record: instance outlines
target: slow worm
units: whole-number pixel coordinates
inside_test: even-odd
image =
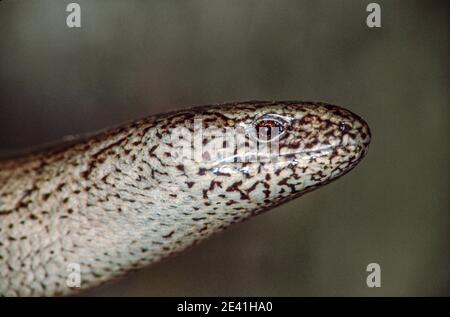
[[[342,108],[322,103],[300,102],[263,102],[254,101],[205,106],[148,117],[58,148],[47,150],[0,162],[0,296],[47,296],[71,294],[103,283],[132,270],[154,263],[230,226],[326,184],[351,170],[366,154],[370,140],[369,126],[358,116]],[[69,283],[74,266],[79,269],[79,286]]]

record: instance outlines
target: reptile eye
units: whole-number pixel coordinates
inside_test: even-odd
[[[345,122],[340,122],[339,125],[339,130],[345,133],[346,132],[350,131],[351,129],[351,128],[350,124],[349,124]]]
[[[282,135],[285,129],[284,124],[278,121],[279,120],[269,119],[262,119],[258,121],[257,121],[254,126],[256,135],[259,140],[268,142]]]

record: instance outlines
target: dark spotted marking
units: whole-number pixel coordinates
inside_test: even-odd
[[[214,233],[324,185],[351,170],[361,159],[367,151],[370,135],[367,125],[357,116],[344,109],[322,103],[300,102],[270,102],[253,101],[200,107],[149,117],[89,138],[78,140],[62,149],[45,151],[0,164],[0,219],[0,295],[41,295],[68,294],[73,291],[66,287],[65,263],[82,260],[83,272],[83,287],[91,287],[128,271],[157,261],[200,241]],[[243,162],[237,159],[242,153],[241,148],[235,148],[233,159],[219,166],[188,160],[176,162],[178,146],[169,142],[172,128],[183,127],[193,132],[193,122],[200,117],[204,126],[221,132],[230,127],[244,127],[244,131],[261,131],[275,126],[283,133],[279,143],[283,160],[275,164],[271,161]],[[32,268],[29,263],[34,263],[44,270],[45,280],[33,275],[32,283],[18,284],[9,281],[25,281]],[[205,130],[200,142],[207,145],[217,137]],[[65,247],[47,250],[46,241]],[[16,252],[10,252],[10,245],[14,243]],[[272,122],[261,118],[281,118]],[[316,149],[330,148],[317,154]],[[344,144],[344,137],[354,144]],[[220,141],[224,147],[229,144],[225,141]],[[116,236],[118,243],[110,243]],[[24,252],[26,245],[32,249]],[[29,228],[33,228],[33,240]]]

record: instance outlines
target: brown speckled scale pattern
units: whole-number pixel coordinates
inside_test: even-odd
[[[54,150],[47,150],[21,157],[0,162],[0,295],[13,296],[45,296],[70,294],[79,290],[66,287],[68,263],[79,263],[81,270],[81,290],[98,285],[131,270],[142,267],[178,252],[227,227],[328,183],[352,169],[366,153],[370,139],[369,127],[361,118],[342,108],[321,103],[303,102],[262,102],[254,101],[205,106],[149,117],[97,135],[82,139],[70,145]],[[281,159],[275,161],[229,162],[189,159],[177,160],[180,149],[171,136],[171,129],[182,126],[192,131],[194,119],[201,119],[205,128],[243,128],[250,132],[257,119],[266,115],[284,117],[284,132],[278,141]],[[206,146],[217,139],[205,132],[202,137],[202,144]],[[237,148],[234,153],[238,158],[244,149]]]

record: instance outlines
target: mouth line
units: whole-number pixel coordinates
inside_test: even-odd
[[[287,154],[281,154],[278,156],[284,156],[305,155],[310,155],[316,153],[324,154],[328,154],[330,152],[349,147],[350,146],[360,147],[367,148],[368,143],[360,142],[356,142],[352,143],[326,146],[319,149],[304,150]]]
[[[251,162],[268,162],[272,161],[276,162],[283,158],[284,159],[295,158],[296,160],[306,158],[306,159],[319,158],[328,155],[336,150],[345,148],[349,146],[360,146],[366,149],[369,143],[363,142],[356,142],[352,144],[338,145],[331,145],[317,149],[303,150],[291,153],[283,154],[261,154],[257,152],[253,152],[244,154],[238,154],[223,158],[215,162],[215,165],[234,163]],[[300,158],[296,157],[300,155]]]

